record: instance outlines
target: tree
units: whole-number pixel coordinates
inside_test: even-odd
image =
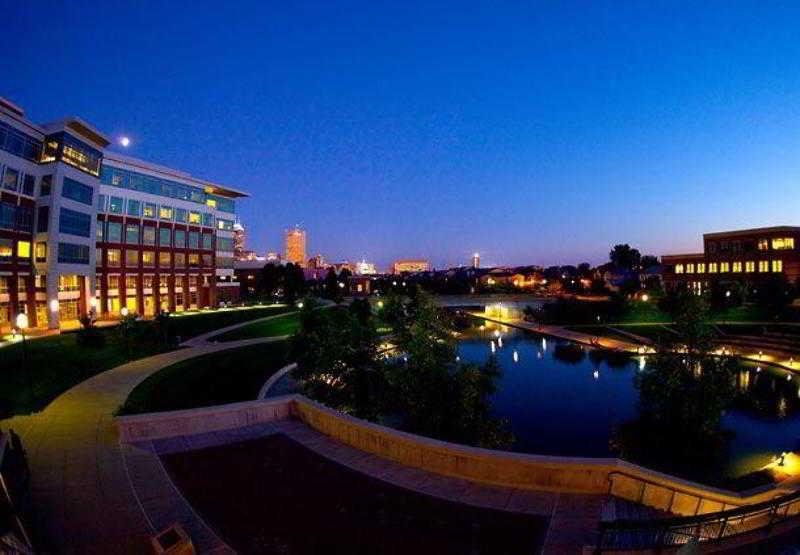
[[[617,268],[630,270],[639,266],[641,262],[641,255],[639,251],[627,244],[616,244],[609,253],[609,259]]]
[[[659,265],[659,261],[657,256],[652,255],[643,255],[640,261],[640,265],[643,269],[647,269]]]
[[[335,269],[333,267],[329,268],[324,281],[324,297],[330,299],[338,303],[341,302],[342,298],[341,288],[339,286],[339,281]]]
[[[306,292],[306,286],[305,277],[302,267],[289,262],[284,268],[283,283],[283,292],[284,300],[289,303],[293,303]]]

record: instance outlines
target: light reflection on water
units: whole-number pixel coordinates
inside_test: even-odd
[[[621,360],[617,357],[607,358],[602,353],[587,347],[579,348],[568,342],[497,325],[487,321],[482,331],[477,325],[463,332],[458,346],[461,361],[484,363],[495,344],[495,355],[504,373],[493,401],[496,415],[509,420],[516,439],[515,450],[522,452],[557,455],[603,457],[615,456],[609,447],[609,440],[614,426],[637,417],[638,392],[633,379],[635,372],[646,368],[646,357],[639,356]],[[740,396],[722,417],[722,426],[736,433],[728,449],[724,474],[738,476],[757,469],[769,462],[774,454],[800,447],[800,391],[797,380],[787,379],[787,373],[778,369],[744,364],[735,379]],[[503,347],[497,345],[502,337]]]

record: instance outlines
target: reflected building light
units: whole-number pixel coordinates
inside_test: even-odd
[[[645,369],[646,365],[646,357],[644,356],[640,356],[639,359],[639,370],[641,371]]]
[[[460,360],[460,356],[456,356],[455,360],[457,361],[455,362],[460,362],[461,358]]]
[[[542,349],[546,351],[547,349],[547,342],[546,338],[542,338]]]
[[[496,346],[494,340],[491,340],[490,343],[490,348],[492,353],[495,353],[496,351]]]
[[[513,353],[513,359],[516,364],[519,360],[519,356],[517,350],[514,350]]]
[[[499,330],[495,330],[494,332],[494,336],[497,337],[501,336],[500,335],[500,331]]]
[[[595,369],[593,372],[593,376],[595,380],[599,379],[599,370]]]
[[[502,337],[498,337],[497,343],[498,341],[498,347],[502,348],[503,346],[503,341]]]
[[[542,351],[537,351],[537,358],[541,360],[543,358],[543,354]]]
[[[756,372],[759,373],[761,372],[761,367],[759,366],[756,367]]]

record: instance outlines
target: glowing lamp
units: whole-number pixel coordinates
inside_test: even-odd
[[[644,294],[641,296],[641,300],[645,302],[648,302],[649,300],[649,296],[648,294]]]
[[[19,313],[16,318],[16,326],[21,330],[28,328],[29,323],[28,316],[24,313]]]
[[[59,303],[57,299],[52,299],[50,302],[50,308],[51,312],[55,313],[59,311]]]
[[[298,308],[303,308],[303,302],[298,302],[297,305]]]
[[[120,312],[122,316],[123,317],[127,317],[129,313],[129,311],[127,307],[122,307],[122,308]]]

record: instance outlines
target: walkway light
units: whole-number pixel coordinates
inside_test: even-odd
[[[644,294],[641,296],[641,300],[644,302],[648,302],[649,300],[649,296],[648,294]]]
[[[302,301],[297,303],[297,307],[302,309],[304,305]]]
[[[50,308],[51,312],[55,313],[59,311],[59,303],[57,299],[52,299],[50,302]]]
[[[129,311],[127,307],[122,307],[122,308],[120,312],[122,317],[127,317],[129,313]]]
[[[16,325],[20,330],[21,332],[28,328],[29,323],[28,316],[24,313],[19,313],[16,318]]]
[[[378,308],[383,308],[384,304],[385,303],[381,300],[380,299],[377,303]]]

